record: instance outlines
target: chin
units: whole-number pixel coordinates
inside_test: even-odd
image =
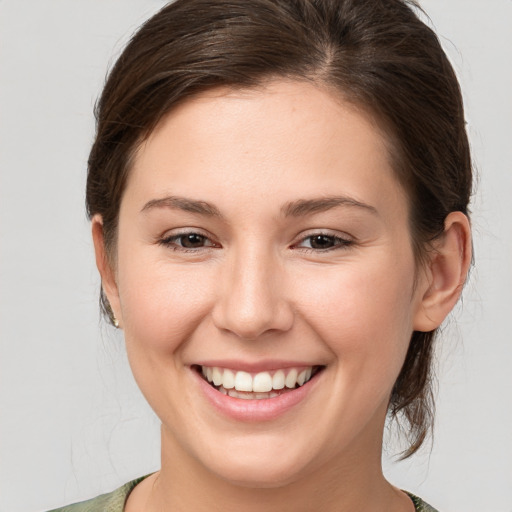
[[[207,460],[203,458],[202,463],[210,472],[216,475],[221,479],[234,485],[250,488],[276,488],[285,486],[300,479],[313,464],[308,458],[307,448],[300,449],[301,442],[290,443],[290,439],[276,441],[276,439],[254,439],[250,442],[241,440],[238,444],[234,438],[228,446],[219,451],[213,450]]]
[[[298,480],[305,469],[292,466],[285,461],[279,462],[274,462],[254,461],[247,459],[238,464],[219,464],[218,467],[211,468],[220,478],[232,485],[249,488],[271,489],[276,488],[281,488]]]

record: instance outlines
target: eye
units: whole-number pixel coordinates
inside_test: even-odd
[[[322,233],[316,233],[302,239],[296,247],[307,249],[305,250],[320,251],[325,251],[337,249],[343,249],[353,244],[352,240],[333,235]]]
[[[212,247],[218,247],[218,245],[213,242],[206,236],[200,233],[194,232],[184,232],[182,233],[174,234],[166,237],[159,241],[159,244],[170,247],[175,250],[192,251]]]

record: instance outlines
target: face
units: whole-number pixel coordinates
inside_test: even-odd
[[[279,485],[360,460],[380,462],[381,437],[389,396],[400,371],[421,305],[421,286],[415,286],[415,264],[408,225],[407,197],[392,172],[384,138],[368,117],[333,95],[308,83],[274,82],[261,89],[244,91],[215,90],[183,104],[165,118],[137,153],[120,209],[115,279],[108,296],[124,330],[130,363],[140,388],[162,422],[163,448],[227,481],[262,486]]]

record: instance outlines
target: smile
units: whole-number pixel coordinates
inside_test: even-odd
[[[257,400],[274,398],[302,386],[310,380],[323,367],[317,366],[297,367],[252,373],[225,368],[201,366],[196,368],[206,381],[219,392],[230,397],[248,400]]]

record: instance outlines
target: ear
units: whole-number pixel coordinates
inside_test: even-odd
[[[443,321],[458,301],[470,267],[472,254],[471,241],[471,231],[468,217],[461,212],[450,212],[445,221],[445,227],[443,235],[433,243],[434,247],[424,271],[421,287],[421,302],[415,314],[413,330],[426,332],[431,331],[440,326]]]
[[[102,287],[103,291],[106,295],[113,313],[118,322],[120,327],[122,326],[121,310],[118,290],[115,273],[109,260],[105,247],[104,239],[103,222],[101,215],[97,214],[92,219],[92,235],[95,253],[96,264],[101,277]]]

